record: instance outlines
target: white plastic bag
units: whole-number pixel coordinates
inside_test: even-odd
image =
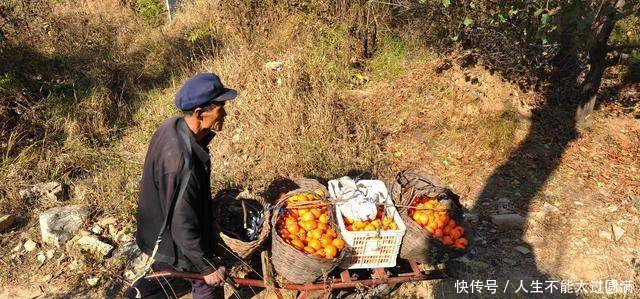
[[[384,194],[375,188],[356,183],[354,180],[349,177],[343,177],[339,179],[333,180],[330,184],[330,193],[333,198],[341,203],[336,206],[344,216],[356,220],[364,221],[375,219],[377,212],[377,208],[376,204],[384,202]]]

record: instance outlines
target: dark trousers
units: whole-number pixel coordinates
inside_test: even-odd
[[[142,298],[148,299],[173,298],[179,298],[191,291],[193,299],[224,299],[224,291],[222,287],[214,287],[207,285],[204,281],[198,280],[192,280],[168,278],[160,278],[151,280],[142,279],[136,282],[133,286],[142,294]],[[166,263],[160,262],[154,262],[151,267],[153,271],[157,272],[169,270],[175,270],[184,271],[184,269],[177,269]],[[124,291],[127,298],[135,298],[136,291],[133,287]]]

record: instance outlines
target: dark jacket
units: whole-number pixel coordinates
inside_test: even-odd
[[[179,128],[187,131],[191,145],[191,173],[184,195],[176,200],[173,216],[164,234],[154,260],[168,263],[177,267],[206,274],[212,273],[219,264],[214,256],[214,235],[212,223],[212,204],[210,180],[210,158],[207,145],[213,137],[213,133],[205,140],[197,142],[182,117],[174,117],[163,122],[152,138],[145,160],[141,183],[136,220],[137,224],[136,241],[141,250],[151,256],[160,229],[169,209],[171,199],[178,195],[180,173],[184,163],[183,159],[184,151],[180,142],[183,142],[178,132]]]

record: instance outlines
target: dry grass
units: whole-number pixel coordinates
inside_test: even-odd
[[[17,213],[30,219],[34,210],[47,208],[20,201],[16,193],[22,185],[43,181],[60,180],[72,185],[72,202],[89,203],[97,214],[109,213],[130,219],[135,208],[140,169],[149,139],[159,123],[177,112],[173,106],[173,96],[183,81],[195,72],[210,71],[218,73],[228,85],[238,88],[241,95],[229,108],[227,127],[212,144],[214,170],[212,181],[216,187],[233,185],[260,188],[279,176],[307,176],[330,177],[341,175],[352,169],[371,171],[380,166],[380,136],[375,126],[357,107],[343,99],[337,91],[349,81],[352,72],[348,65],[353,44],[346,25],[327,25],[319,16],[282,4],[267,13],[264,7],[239,1],[194,1],[174,23],[160,27],[149,26],[133,12],[114,1],[50,4],[37,1],[21,8],[41,8],[43,12],[36,17],[25,14],[19,16],[27,20],[43,23],[52,22],[48,30],[35,29],[12,33],[13,42],[45,61],[56,59],[66,66],[59,75],[48,74],[54,82],[45,99],[43,93],[30,93],[32,108],[37,102],[50,107],[47,113],[34,118],[33,123],[41,122],[45,134],[26,137],[15,145],[4,147],[1,181],[2,211]],[[285,62],[284,71],[276,72],[264,69],[262,65],[271,59]],[[20,43],[25,34],[33,35],[42,42],[35,45]],[[16,140],[8,131],[2,131],[4,140]],[[33,65],[33,73],[48,71],[39,65]],[[17,78],[37,87],[38,82]]]

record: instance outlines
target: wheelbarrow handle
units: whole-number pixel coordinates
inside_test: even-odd
[[[204,275],[200,273],[183,271],[167,270],[163,271],[160,271],[149,274],[145,277],[146,279],[165,278],[190,279],[193,280],[204,280]],[[237,283],[235,278],[230,277],[226,276],[225,282],[232,288],[237,291],[237,287],[238,283]]]

